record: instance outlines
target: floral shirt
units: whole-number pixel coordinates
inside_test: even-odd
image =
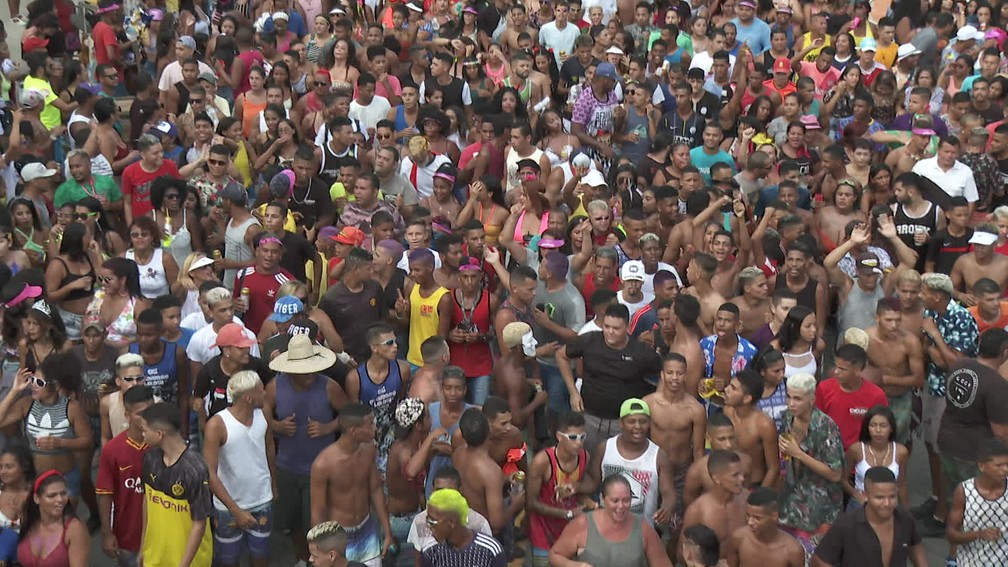
[[[785,475],[780,508],[780,524],[808,532],[815,532],[825,524],[832,524],[841,511],[842,501],[842,489],[840,484],[830,481],[812,471],[809,467],[799,463],[794,459],[785,460]],[[815,459],[835,470],[844,468],[844,450],[838,426],[829,416],[817,409],[813,409],[806,438],[800,442],[801,449]],[[793,421],[793,415],[788,409],[781,413],[782,432],[790,431]]]
[[[748,340],[737,335],[738,343],[737,349],[731,364],[731,373],[733,377],[740,371],[746,368],[757,353],[756,347]],[[701,339],[700,346],[704,355],[706,367],[705,374],[706,377],[712,377],[714,365],[716,346],[719,336],[716,334]]]
[[[967,310],[951,299],[945,312],[941,315],[931,309],[925,309],[925,316],[934,319],[940,334],[947,346],[960,352],[967,357],[972,357],[977,354],[979,333],[976,321]],[[945,397],[946,379],[946,370],[929,361],[927,367],[927,384],[929,394],[940,397]]]
[[[996,160],[992,155],[985,153],[972,153],[966,152],[961,155],[959,160],[972,170],[979,196],[980,203],[984,203],[991,195],[995,194],[1000,187],[1001,181],[1000,171]]]

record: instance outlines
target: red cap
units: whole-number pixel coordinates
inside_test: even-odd
[[[789,59],[785,57],[780,57],[775,60],[773,66],[773,72],[776,73],[791,73],[791,63]]]
[[[231,347],[248,348],[252,346],[257,342],[253,339],[249,338],[245,335],[246,328],[237,323],[228,323],[221,328],[216,337],[216,342],[209,348]]]
[[[367,235],[357,227],[347,226],[342,228],[338,234],[331,238],[337,243],[355,246],[360,246],[364,241]]]
[[[38,50],[42,50],[46,49],[49,43],[49,39],[46,39],[34,36],[27,36],[22,41],[22,51],[26,53]]]

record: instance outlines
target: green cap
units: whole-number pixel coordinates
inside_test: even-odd
[[[644,400],[637,398],[631,398],[626,400],[621,404],[620,413],[620,419],[632,415],[642,414],[650,417],[650,408]]]

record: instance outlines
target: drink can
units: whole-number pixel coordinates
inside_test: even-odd
[[[215,249],[212,253],[212,256],[214,260],[221,260],[222,258],[222,253],[219,249]]]
[[[241,298],[246,301],[247,301],[250,295],[250,288],[246,287],[241,288]]]

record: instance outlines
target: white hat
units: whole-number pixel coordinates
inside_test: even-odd
[[[606,50],[605,54],[613,54],[621,56],[625,55],[624,51],[618,47],[616,46],[612,46]]]
[[[630,260],[623,265],[620,272],[620,279],[625,281],[630,280],[645,281],[645,268],[643,262],[639,260]]]
[[[34,162],[25,165],[21,171],[22,180],[27,183],[37,179],[52,177],[57,173],[57,170],[48,168],[42,163]]]
[[[908,44],[903,44],[898,47],[897,57],[897,61],[901,61],[906,58],[915,55],[919,55],[923,52],[914,45],[910,43],[906,43]]]
[[[968,242],[971,244],[975,244],[985,246],[990,246],[996,243],[998,239],[997,234],[981,230],[976,230]]]
[[[606,181],[602,173],[597,170],[591,170],[582,178],[581,183],[593,187],[607,185]]]
[[[212,266],[215,262],[210,258],[206,257],[202,257],[194,261],[190,267],[188,272],[191,272],[206,266]]]
[[[337,359],[335,353],[326,347],[314,345],[308,335],[295,335],[289,341],[287,351],[280,354],[269,363],[270,369],[279,372],[304,375],[317,373],[331,368]]]
[[[329,12],[330,15],[346,15],[346,14],[345,10],[339,7],[333,7]]]
[[[970,25],[968,25],[961,28],[957,31],[956,38],[959,41],[966,41],[975,40],[977,35],[977,28]]]

